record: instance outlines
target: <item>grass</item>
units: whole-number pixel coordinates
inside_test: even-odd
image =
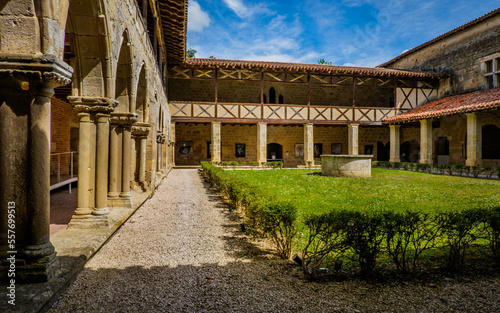
[[[386,209],[397,210],[416,209],[426,212],[442,212],[450,210],[455,211],[483,205],[498,205],[500,201],[500,181],[436,175],[405,171],[381,169],[372,169],[372,178],[344,178],[326,177],[319,175],[321,171],[308,169],[303,170],[293,169],[284,169],[268,171],[232,171],[227,174],[243,179],[250,184],[261,187],[278,200],[292,200],[298,208],[300,218],[308,214],[325,212],[341,208],[352,210],[382,210]]]

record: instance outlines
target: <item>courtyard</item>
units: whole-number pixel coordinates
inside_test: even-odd
[[[156,194],[141,207],[88,263],[65,293],[54,304],[49,312],[135,312],[139,311],[178,312],[418,312],[426,311],[491,312],[500,309],[500,300],[497,295],[500,289],[500,278],[495,270],[486,268],[475,271],[466,271],[458,275],[450,275],[437,270],[428,274],[401,278],[382,272],[369,279],[354,277],[322,282],[308,282],[303,279],[300,268],[292,262],[279,259],[265,242],[253,240],[240,230],[241,217],[234,212],[229,212],[228,205],[203,179],[197,170],[184,170],[174,169],[159,188]]]

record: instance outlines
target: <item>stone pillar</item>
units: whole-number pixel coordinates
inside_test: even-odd
[[[467,153],[466,166],[478,166],[482,165],[482,134],[481,121],[478,113],[472,112],[474,113],[466,113],[467,121]]]
[[[257,161],[260,164],[267,161],[267,123],[262,122],[258,122],[260,123],[257,123]]]
[[[392,162],[400,162],[400,125],[391,125],[389,126],[390,130],[390,157],[389,161]]]
[[[358,139],[359,129],[359,124],[349,124],[348,127],[348,154],[351,155],[359,155]]]
[[[131,177],[131,148],[132,150],[131,143],[131,129],[130,125],[124,125],[123,130],[123,143],[122,148],[123,146],[122,157],[122,171],[121,190],[120,197],[124,205],[122,206],[127,206],[132,207],[132,200],[130,191]]]
[[[94,168],[94,166],[91,162],[91,145],[96,143],[91,140],[91,132],[93,121],[90,113],[78,113],[80,119],[79,128],[79,142],[78,165],[78,189],[77,208],[75,211],[75,215],[87,215],[92,213],[93,202],[91,204],[91,198],[93,194],[90,180],[91,176],[91,172]]]
[[[109,113],[113,111],[117,103],[116,101],[108,98],[76,96],[70,96],[68,99],[75,109],[79,111],[80,120],[79,135],[78,190],[78,206],[69,225],[70,227],[85,228],[95,228],[101,226],[105,227],[109,226],[107,199],[108,185],[108,163],[109,141]]]
[[[211,152],[211,161],[214,162],[220,162],[221,160],[221,123],[219,122],[212,122],[212,138],[211,147],[212,151]]]
[[[421,149],[420,154],[420,163],[425,164],[433,164],[433,134],[432,119],[419,120],[421,125],[420,129]]]
[[[133,204],[130,190],[131,164],[131,125],[137,121],[137,114],[133,113],[126,113],[112,112],[111,118],[112,131],[110,137],[110,162],[109,183],[110,189],[108,195],[108,206],[117,207],[131,207]]]
[[[169,146],[171,158],[171,165],[174,166],[175,166],[175,144],[176,140],[175,127],[175,122],[171,122],[170,127],[171,127],[170,136],[170,141]]]
[[[95,199],[95,207],[92,213],[95,215],[106,215],[110,213],[107,205],[108,181],[108,168],[109,146],[109,119],[110,115],[106,114],[96,114],[97,124],[97,132],[96,163],[96,168]]]
[[[150,129],[150,124],[137,122],[133,125],[132,130],[132,135],[137,139],[136,148],[138,151],[138,160],[137,158],[138,166],[138,170],[137,181],[140,185],[143,191],[147,190],[148,184],[146,181],[146,159],[147,143],[147,139]]]
[[[0,213],[0,259],[0,277],[6,281],[10,266],[6,258],[15,256],[16,266],[16,283],[47,281],[53,277],[58,267],[54,248],[50,241],[50,117],[51,99],[55,87],[70,83],[71,67],[56,58],[34,57],[17,59],[12,55],[6,55],[0,61]],[[15,231],[15,244],[8,244],[7,237],[13,235],[6,230]]]
[[[306,165],[308,165],[308,162],[312,162],[314,165],[314,142],[313,127],[314,127],[312,123],[309,123],[304,125],[304,160]]]
[[[116,124],[110,124],[110,134],[109,138],[110,142],[109,147],[109,183],[108,198],[117,198],[119,195],[118,177],[119,171],[118,167],[119,147],[119,138],[120,140],[119,131],[119,126]]]

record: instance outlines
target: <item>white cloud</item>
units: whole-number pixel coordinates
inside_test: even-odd
[[[269,13],[269,11],[265,5],[261,3],[254,6],[248,6],[244,4],[242,0],[223,0],[223,2],[241,18],[249,18],[258,13]]]
[[[189,30],[196,32],[202,32],[204,28],[209,27],[211,20],[207,12],[203,11],[198,2],[194,1],[190,1],[188,9],[189,10],[188,15],[188,26]]]

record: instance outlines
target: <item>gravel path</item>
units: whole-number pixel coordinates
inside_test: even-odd
[[[301,279],[300,271],[290,263],[278,259],[269,251],[251,241],[239,229],[237,215],[229,212],[218,196],[206,188],[197,170],[173,170],[152,199],[146,202],[115,235],[86,265],[75,281],[49,312],[475,312],[500,312],[500,279],[498,275],[484,276],[479,279],[442,279],[432,283],[422,281],[377,283],[354,279],[341,282],[310,283]]]

